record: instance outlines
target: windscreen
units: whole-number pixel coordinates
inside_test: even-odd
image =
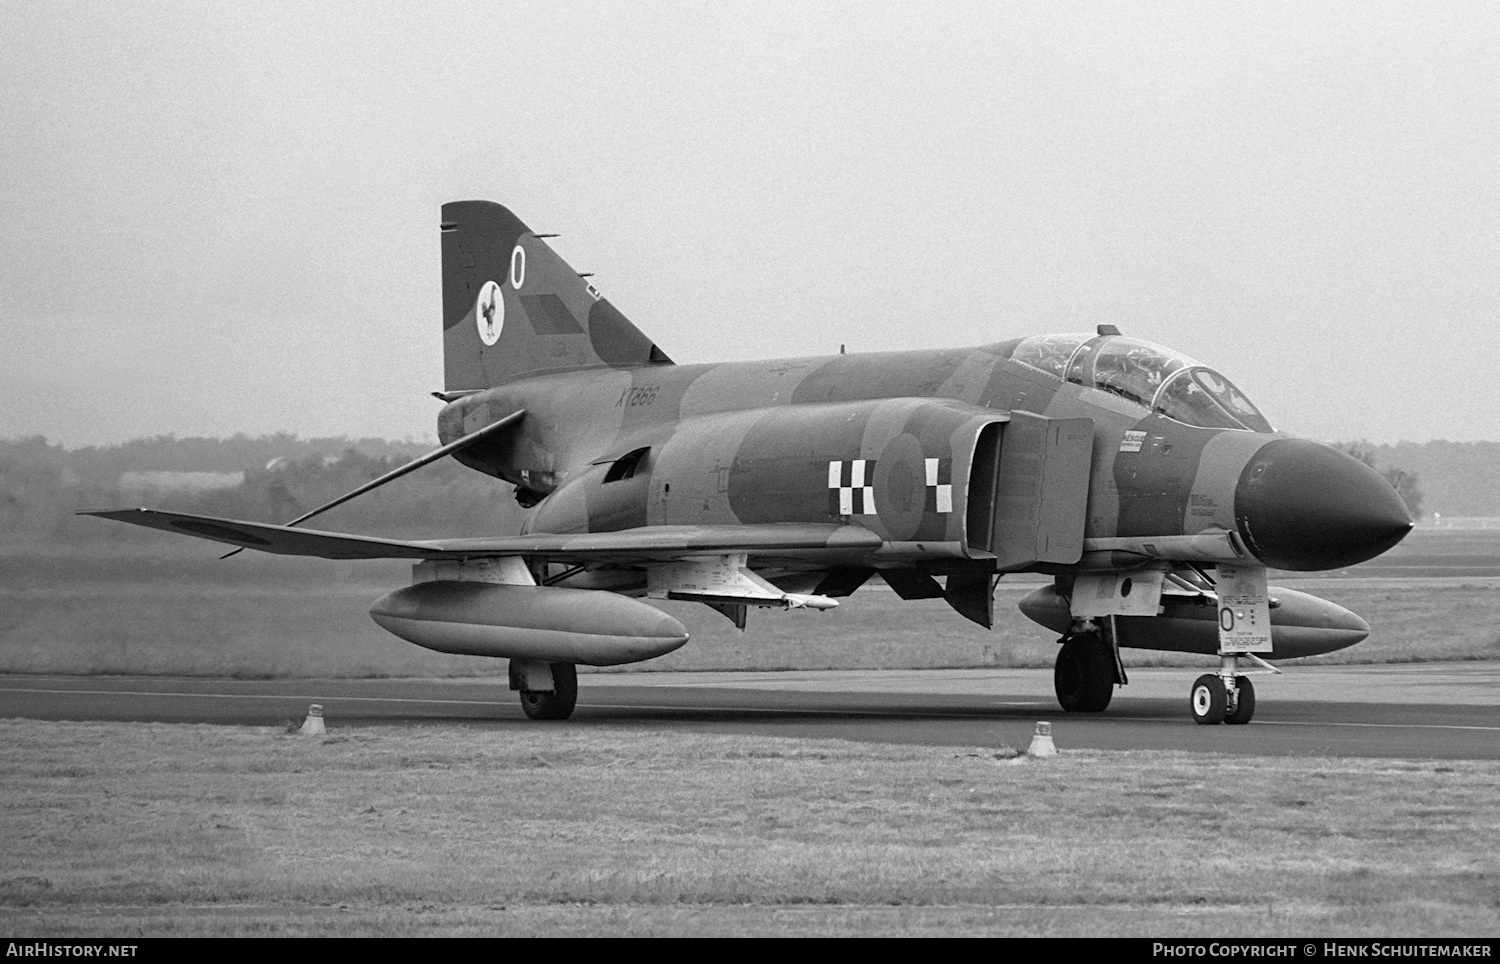
[[[1243,393],[1224,376],[1203,366],[1196,366],[1169,379],[1154,401],[1153,410],[1179,421],[1205,427],[1241,427],[1260,432],[1273,432],[1273,428]]]
[[[1198,427],[1243,429],[1270,433],[1273,429],[1248,398],[1224,376],[1182,354],[1145,341],[1114,335],[1097,336],[1071,334],[1034,336],[1020,342],[1011,359],[1073,383],[1111,393],[1155,413]]]

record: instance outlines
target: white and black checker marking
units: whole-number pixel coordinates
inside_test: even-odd
[[[952,459],[925,458],[926,484],[925,511],[947,514],[953,512]]]
[[[829,461],[828,484],[830,492],[830,513],[836,515],[875,514],[876,510],[873,480],[876,460],[870,459]]]

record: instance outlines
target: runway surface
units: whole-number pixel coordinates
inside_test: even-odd
[[[1279,677],[1257,676],[1257,716],[1249,726],[1198,726],[1188,717],[1187,694],[1197,668],[1135,669],[1106,712],[1091,717],[1063,714],[1054,700],[1050,670],[973,669],[965,670],[746,673],[618,673],[581,675],[579,706],[570,722],[540,723],[526,720],[503,678],[483,680],[240,680],[199,678],[0,676],[0,718],[184,722],[273,726],[302,719],[311,703],[322,704],[329,728],[435,724],[513,729],[520,740],[528,727],[601,725],[945,746],[1026,747],[1037,721],[1050,721],[1059,749],[1160,750],[1234,754],[1500,760],[1500,663],[1465,663],[1291,668]]]

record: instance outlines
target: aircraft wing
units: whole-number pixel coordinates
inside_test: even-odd
[[[413,542],[325,532],[316,530],[141,508],[86,512],[80,513],[271,553],[337,559],[366,559],[389,558],[430,559],[445,558],[443,554]]]
[[[738,552],[789,559],[812,559],[870,552],[883,546],[882,538],[862,527],[836,524],[774,524],[731,526],[651,526],[606,533],[553,534],[410,541],[339,533],[141,508],[80,513],[271,553],[337,559],[467,559],[521,555],[571,563],[666,561],[692,555]]]

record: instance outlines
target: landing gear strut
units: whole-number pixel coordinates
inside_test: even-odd
[[[1249,723],[1255,711],[1255,694],[1253,685],[1247,676],[1239,675],[1238,655],[1221,654],[1221,668],[1219,673],[1200,676],[1193,684],[1190,697],[1190,707],[1195,723],[1211,725],[1222,723],[1237,725]]]
[[[1055,664],[1054,677],[1055,691],[1060,704],[1065,711],[1087,713],[1101,712],[1110,704],[1116,679],[1116,661],[1110,647],[1096,630],[1069,635],[1064,639]]]
[[[571,663],[512,659],[509,668],[510,688],[519,691],[521,706],[527,717],[534,720],[564,720],[571,716],[577,701],[577,676],[575,664]]]

